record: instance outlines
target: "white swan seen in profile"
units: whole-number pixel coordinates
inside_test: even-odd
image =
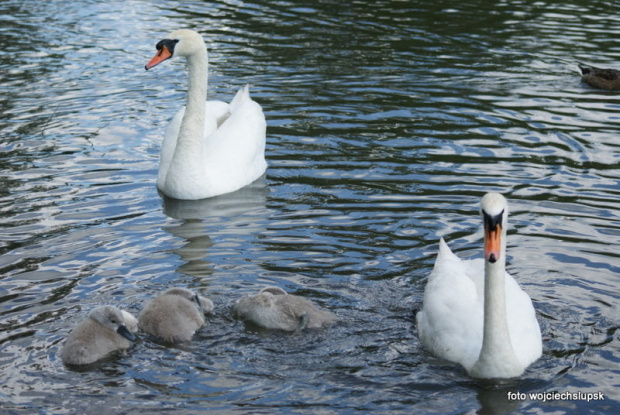
[[[64,363],[71,365],[82,365],[94,363],[114,351],[128,349],[136,339],[133,332],[136,332],[136,320],[134,316],[113,306],[101,306],[91,311],[87,319],[78,324],[67,337],[60,356]]]
[[[439,253],[425,290],[422,309],[417,315],[417,327],[421,343],[435,355],[461,364],[471,376],[478,378],[510,378],[520,376],[528,366],[542,355],[542,342],[540,329],[530,297],[521,289],[516,281],[505,271],[506,253],[506,233],[508,210],[506,199],[498,193],[488,193],[482,198],[481,209],[484,225],[484,258],[464,261],[453,254],[442,238],[440,242]]]
[[[175,116],[166,130],[161,152],[157,186],[162,193],[171,198],[187,200],[197,200],[235,191],[251,183],[263,175],[267,167],[264,155],[266,136],[266,121],[260,105],[251,99],[247,85],[239,90],[230,104],[219,101],[206,101],[208,64],[207,50],[202,36],[193,30],[181,29],[171,33],[156,45],[157,53],[145,67],[147,70],[170,58],[185,57],[189,76],[187,103]]]

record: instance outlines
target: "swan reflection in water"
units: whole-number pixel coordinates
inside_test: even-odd
[[[184,239],[187,243],[180,248],[175,247],[174,252],[179,255],[185,263],[178,269],[180,273],[193,276],[201,276],[213,274],[213,270],[209,262],[205,259],[207,252],[214,244],[211,237],[209,224],[217,224],[217,231],[213,231],[226,237],[232,234],[237,235],[256,235],[264,229],[264,220],[267,214],[266,203],[269,189],[266,185],[266,179],[264,175],[253,183],[237,191],[206,199],[198,200],[181,200],[169,198],[163,195],[163,211],[169,217],[180,220],[164,227],[164,230],[177,237]]]

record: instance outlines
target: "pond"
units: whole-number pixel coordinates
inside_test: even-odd
[[[596,90],[580,82],[578,63],[620,68],[620,5],[612,2],[421,1],[183,1],[7,0],[0,3],[0,227],[0,402],[3,413],[220,413],[232,414],[475,413],[618,413],[620,409],[620,322],[618,285],[620,272],[620,94]],[[461,258],[480,257],[482,234],[478,200],[488,191],[502,192],[509,201],[508,270],[532,298],[543,335],[543,355],[518,379],[499,383],[475,381],[458,365],[436,358],[420,345],[414,319],[442,236]],[[183,202],[162,197],[155,186],[163,129],[185,101],[187,74],[179,59],[144,72],[157,42],[179,27],[200,31],[209,49],[209,98],[229,101],[237,89],[248,83],[267,118],[267,175],[240,191],[201,201]],[[214,300],[215,312],[190,343],[171,348],[143,336],[132,349],[80,370],[63,365],[59,355],[65,336],[98,305],[115,304],[137,315],[147,301],[171,286],[188,287]],[[232,318],[234,301],[271,284],[310,299],[338,316],[338,323],[326,329],[292,334],[258,330]],[[547,392],[603,393],[604,400],[544,399]]]

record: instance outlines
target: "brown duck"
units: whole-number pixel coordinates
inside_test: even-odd
[[[594,67],[588,67],[579,65],[582,75],[582,80],[593,87],[608,90],[620,90],[620,70],[609,69],[605,69]]]

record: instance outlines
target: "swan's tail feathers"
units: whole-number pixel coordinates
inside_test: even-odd
[[[246,84],[244,87],[240,88],[231,102],[230,105],[231,112],[233,112],[245,101],[250,99],[249,88],[249,84]]]
[[[439,255],[447,255],[452,254],[452,252],[449,247],[445,241],[443,237],[441,237],[439,243]]]
[[[460,258],[451,251],[451,250],[443,238],[440,238],[439,245],[439,251],[437,257],[437,262],[448,261],[454,261],[452,260],[460,261]]]

